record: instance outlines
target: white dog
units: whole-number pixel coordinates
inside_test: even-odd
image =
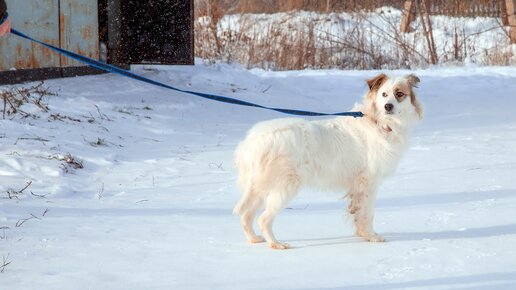
[[[362,118],[339,117],[330,120],[310,121],[294,118],[278,119],[259,123],[250,130],[245,140],[241,142],[235,152],[236,164],[239,171],[239,183],[244,195],[234,209],[234,213],[241,215],[241,224],[249,242],[254,243],[267,241],[270,247],[276,249],[287,249],[288,244],[278,242],[272,231],[272,224],[275,217],[297,193],[302,185],[336,191],[346,191],[350,200],[348,211],[353,216],[357,235],[373,242],[383,242],[384,238],[373,231],[373,220],[376,191],[382,179],[393,172],[406,146],[408,134],[412,125],[423,118],[423,110],[413,90],[420,81],[416,75],[393,78],[381,74],[367,81],[369,90],[364,99],[364,104],[356,104],[353,110],[362,111],[366,116]],[[264,237],[256,235],[253,229],[254,218],[260,209],[265,209],[257,221]]]

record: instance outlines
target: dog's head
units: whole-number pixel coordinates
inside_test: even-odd
[[[391,78],[384,74],[379,75],[366,81],[370,89],[365,98],[366,114],[375,120],[382,119],[411,120],[409,119],[421,120],[423,117],[423,109],[414,91],[420,81],[416,75],[411,74],[401,77]]]

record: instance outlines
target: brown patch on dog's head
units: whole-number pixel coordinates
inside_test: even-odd
[[[373,120],[376,120],[377,111],[376,106],[376,95],[380,87],[388,80],[388,75],[382,73],[372,78],[367,80],[366,82],[369,88],[369,90],[365,98],[365,108],[366,110],[365,115]]]
[[[410,87],[410,96],[412,105],[415,107],[415,110],[418,115],[419,119],[422,120],[424,112],[423,111],[422,105],[418,102],[416,95],[413,89],[419,87],[417,86],[420,82],[420,79],[414,74],[410,74],[404,77],[407,81],[407,83]]]
[[[385,74],[382,73],[366,81],[369,87],[370,91],[377,91],[381,86],[388,78]]]

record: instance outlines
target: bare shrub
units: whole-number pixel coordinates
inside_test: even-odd
[[[237,62],[251,68],[256,67],[275,70],[295,70],[308,68],[373,69],[425,68],[431,65],[450,63],[459,64],[471,62],[483,65],[510,65],[515,63],[514,50],[510,48],[504,27],[487,18],[480,21],[476,32],[460,18],[446,18],[428,15],[428,7],[420,7],[420,16],[411,24],[412,28],[409,33],[400,33],[399,26],[402,12],[391,8],[383,8],[373,12],[360,12],[340,14],[321,14],[310,12],[293,12],[271,15],[257,14],[225,15],[214,25],[211,18],[207,16],[199,18],[196,23],[196,55],[211,62]],[[434,22],[438,23],[439,30],[435,31]],[[484,41],[489,35],[492,39]]]
[[[485,65],[496,66],[510,66],[516,64],[516,46],[510,46],[508,47],[504,46],[497,45],[490,49],[484,50],[483,55],[483,62]]]
[[[49,108],[45,101],[48,96],[53,96],[57,95],[56,93],[51,91],[48,87],[44,87],[44,82],[40,82],[40,83],[31,87],[20,87],[0,92],[0,96],[2,97],[3,101],[3,120],[8,116],[14,115],[18,113],[22,115],[22,117],[37,117],[32,114],[23,111],[21,108],[24,104],[33,104],[39,108],[44,112],[48,112]]]
[[[403,35],[396,30],[397,24],[391,19],[381,16],[381,25],[370,22],[365,14],[361,13],[352,14],[352,19],[341,18],[337,15],[333,15],[335,21],[345,22],[346,29],[336,34],[322,25],[317,25],[309,19],[305,19],[297,13],[288,13],[281,16],[279,21],[268,23],[266,30],[258,30],[251,25],[256,23],[256,15],[227,16],[224,22],[232,23],[235,27],[224,26],[219,23],[219,41],[226,51],[218,51],[213,39],[206,38],[197,42],[197,51],[199,56],[215,61],[230,62],[235,61],[244,64],[249,68],[256,67],[278,70],[296,70],[310,68],[378,69],[409,66],[409,63],[423,65],[428,63],[418,50],[413,48],[413,38]],[[325,23],[327,15],[309,14],[308,16],[315,19],[320,23]],[[392,44],[396,47],[395,52],[384,47],[386,42]],[[213,26],[205,25],[197,29],[213,29]],[[201,32],[197,35],[208,35],[213,33]],[[210,21],[207,17],[197,23]],[[423,59],[423,64],[413,59]]]

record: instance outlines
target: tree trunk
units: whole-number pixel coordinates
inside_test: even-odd
[[[411,32],[410,31],[410,26],[411,22],[415,19],[413,10],[414,6],[414,0],[406,0],[404,4],[403,14],[400,27],[400,32],[405,33]]]
[[[509,33],[510,43],[512,44],[516,44],[516,0],[505,0],[505,2],[507,14],[508,23],[510,27],[509,29]]]
[[[503,26],[507,26],[509,25],[508,21],[507,8],[505,1],[507,0],[499,0],[500,7],[501,11],[501,22]]]

